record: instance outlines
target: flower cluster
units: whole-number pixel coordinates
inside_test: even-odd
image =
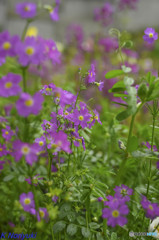
[[[107,218],[107,224],[110,226],[114,227],[117,225],[122,226],[126,224],[127,222],[126,216],[129,212],[128,206],[126,204],[130,199],[130,197],[128,196],[132,195],[133,191],[133,190],[124,185],[121,185],[121,188],[120,186],[116,186],[115,190],[114,188],[115,193],[114,197],[109,195],[109,196],[105,197],[107,198],[107,201],[104,201],[104,205],[107,206],[107,207],[103,209],[103,213],[102,216],[103,218]]]

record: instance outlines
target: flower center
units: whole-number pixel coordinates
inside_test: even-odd
[[[60,98],[60,94],[61,93],[57,92],[55,93],[55,97],[56,97]]]
[[[9,50],[11,47],[11,46],[10,42],[5,42],[3,45],[3,49],[5,50]]]
[[[5,88],[11,88],[13,84],[11,83],[13,82],[8,82],[5,84]]]
[[[121,192],[121,194],[125,196],[126,194],[127,196],[127,190],[126,189],[122,189]]]
[[[10,133],[7,131],[4,133],[7,135]]]
[[[40,210],[39,213],[41,218],[44,218],[45,214],[44,211]]]
[[[97,120],[98,120],[98,116],[93,117]]]
[[[25,198],[24,203],[27,205],[31,203],[31,200],[29,198]]]
[[[25,101],[25,105],[29,107],[33,105],[33,101],[34,100],[30,99]]]
[[[112,216],[116,218],[119,216],[119,211],[115,210],[112,212]]]
[[[34,54],[34,48],[32,47],[27,47],[25,53],[26,51],[26,54],[30,56]]]
[[[0,152],[3,151],[2,147],[1,149],[0,147]]]
[[[25,6],[24,10],[27,12],[30,11],[30,7],[29,6]]]
[[[150,32],[149,37],[152,38],[153,36],[152,32],[151,34]]]
[[[43,146],[44,142],[43,144],[43,141],[39,141],[39,145],[42,146]]]
[[[44,90],[49,91],[53,90],[52,89],[48,87]]]
[[[81,115],[77,118],[81,121],[85,120],[83,119],[85,118]]]
[[[26,155],[30,152],[30,148],[27,146],[23,146],[22,148],[22,152],[25,156]]]

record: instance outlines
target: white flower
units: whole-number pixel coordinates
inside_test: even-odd
[[[153,236],[154,238],[159,239],[159,217],[155,218],[150,224],[149,227],[148,231],[149,229],[149,232],[153,232],[157,234],[156,236]]]

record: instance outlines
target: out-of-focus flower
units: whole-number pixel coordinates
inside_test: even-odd
[[[10,127],[11,126],[6,126],[6,128],[4,129],[2,129],[2,136],[6,141],[10,141],[11,138],[14,134]]]
[[[146,212],[146,217],[152,219],[153,219],[158,216],[159,216],[159,207],[157,203],[152,203],[144,196],[142,196],[142,199],[141,204],[143,208]]]
[[[26,37],[37,37],[38,33],[38,31],[37,27],[33,26],[32,26],[30,27],[29,27],[26,33]]]
[[[136,6],[139,1],[140,0],[120,0],[119,4],[119,8],[122,10],[127,9],[125,8],[132,9],[136,9]]]
[[[24,180],[28,182],[28,184],[34,184],[32,185],[37,186],[40,179],[41,180],[44,178],[38,177],[40,174],[38,174],[36,175],[31,179],[32,178],[27,178]]]
[[[23,156],[25,157],[26,161],[29,165],[31,165],[38,160],[39,147],[37,143],[32,144],[24,143],[19,140],[17,140],[13,142],[13,150],[12,155],[15,159],[15,161],[19,161],[22,157]]]
[[[94,64],[91,64],[91,67],[89,71],[88,69],[88,83],[92,83],[96,81],[95,80],[96,73]]]
[[[3,31],[5,32],[0,33],[0,63],[2,64],[0,64],[1,66],[4,62],[5,57],[9,56],[12,57],[16,56],[15,47],[15,46],[17,42],[18,40],[19,42],[19,36],[14,35],[16,36],[11,37],[8,31]]]
[[[116,50],[118,47],[118,40],[116,38],[106,37],[107,38],[103,38],[99,40],[99,44],[103,46],[106,52],[110,52]]]
[[[34,64],[39,65],[44,59],[44,47],[42,43],[38,41],[37,40],[35,37],[26,37],[24,42],[19,41],[16,45],[16,52],[18,56],[19,63],[23,66],[26,66],[30,64]]]
[[[8,154],[8,151],[6,149],[6,145],[5,144],[1,145],[3,144],[0,144],[0,157],[4,156]]]
[[[155,29],[151,28],[148,28],[144,31],[145,35],[143,37],[144,41],[145,41],[151,44],[155,42],[154,41],[158,39],[158,33],[155,32]]]
[[[98,21],[99,21],[103,24],[102,25],[106,26],[112,23],[113,18],[113,14],[115,10],[113,5],[111,3],[107,2],[106,2],[102,8],[96,8],[94,11],[95,20]]]
[[[31,114],[38,115],[42,107],[43,100],[44,100],[42,95],[38,92],[32,97],[33,96],[31,96],[27,93],[22,93],[19,100],[17,101],[16,106],[18,113],[21,116],[26,117]]]
[[[39,208],[39,210],[37,216],[38,221],[41,221],[43,218],[47,223],[49,220],[49,215],[46,208]]]
[[[117,186],[114,188],[115,194],[114,196],[117,198],[123,198],[127,201],[131,200],[130,199],[130,197],[129,196],[133,194],[133,190],[132,189],[127,187],[126,185],[122,184],[120,188],[120,186]]]
[[[22,90],[20,86],[19,87],[19,83],[22,79],[22,77],[20,75],[11,73],[6,74],[8,75],[2,77],[0,80],[1,87],[0,88],[0,96],[5,97],[15,96],[19,94]]]
[[[77,47],[81,48],[82,46],[83,41],[84,37],[84,33],[82,27],[80,25],[76,24],[72,24],[68,26],[67,30],[66,37],[68,44],[71,44],[72,46],[73,42],[76,46],[77,44]]]
[[[35,208],[34,197],[32,192],[28,192],[26,195],[26,193],[22,193],[20,196],[20,200],[19,200],[24,210],[24,211],[29,212],[30,212],[31,208]]]
[[[25,2],[21,3],[17,3],[16,6],[16,12],[21,18],[25,18],[29,19],[30,18],[34,18],[36,16],[37,12],[37,7],[35,3],[29,2]]]
[[[156,218],[151,222],[148,230],[150,232],[152,232],[156,235],[153,235],[153,238],[159,239],[159,217]]]
[[[57,203],[57,202],[59,198],[59,197],[55,195],[52,197],[52,201],[56,203]]]
[[[59,21],[59,14],[58,13],[59,9],[57,5],[56,7],[51,9],[50,14],[51,20],[55,21]]]

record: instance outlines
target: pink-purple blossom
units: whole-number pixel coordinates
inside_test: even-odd
[[[29,116],[31,114],[38,115],[41,109],[42,109],[43,97],[38,91],[34,96],[32,96],[27,93],[22,93],[19,100],[18,100],[16,104],[16,108],[17,110],[19,115],[25,117]]]
[[[151,28],[148,28],[144,31],[145,35],[143,37],[144,41],[145,41],[150,44],[154,43],[154,41],[158,39],[158,33],[155,32],[155,29]]]
[[[142,197],[141,204],[146,213],[146,217],[152,219],[153,219],[158,216],[159,216],[159,207],[157,203],[151,203],[146,197],[142,195]]]
[[[29,212],[31,212],[29,211],[33,208],[35,208],[34,197],[32,192],[28,192],[26,195],[26,193],[22,193],[20,196],[20,201],[19,199],[21,206],[22,204],[22,206],[24,210],[24,211]]]
[[[21,83],[22,77],[20,75],[12,73],[8,73],[7,75],[2,77],[0,80],[1,84],[0,91],[0,96],[2,97],[6,97],[15,96],[20,94],[22,90],[20,86],[19,85],[20,81]]]
[[[14,134],[10,127],[11,126],[6,126],[6,128],[4,129],[2,129],[2,136],[6,141],[10,141],[12,137]]]
[[[95,80],[96,73],[94,64],[91,64],[91,67],[89,71],[88,69],[88,83],[92,83],[96,81]]]
[[[0,33],[0,61],[1,65],[4,63],[5,59],[7,56],[11,57],[15,57],[16,55],[15,46],[19,40],[19,36],[16,35],[11,37],[9,32],[7,31],[3,31],[5,32]]]
[[[23,2],[21,3],[17,3],[16,6],[16,13],[22,18],[31,19],[29,18],[34,18],[36,16],[37,12],[37,7],[35,3],[29,2]]]
[[[103,7],[99,8],[97,8],[94,10],[94,14],[95,20],[101,22],[102,24],[102,25],[106,26],[112,23],[113,19],[113,14],[115,10],[113,5],[111,3],[107,2],[106,2]]]

